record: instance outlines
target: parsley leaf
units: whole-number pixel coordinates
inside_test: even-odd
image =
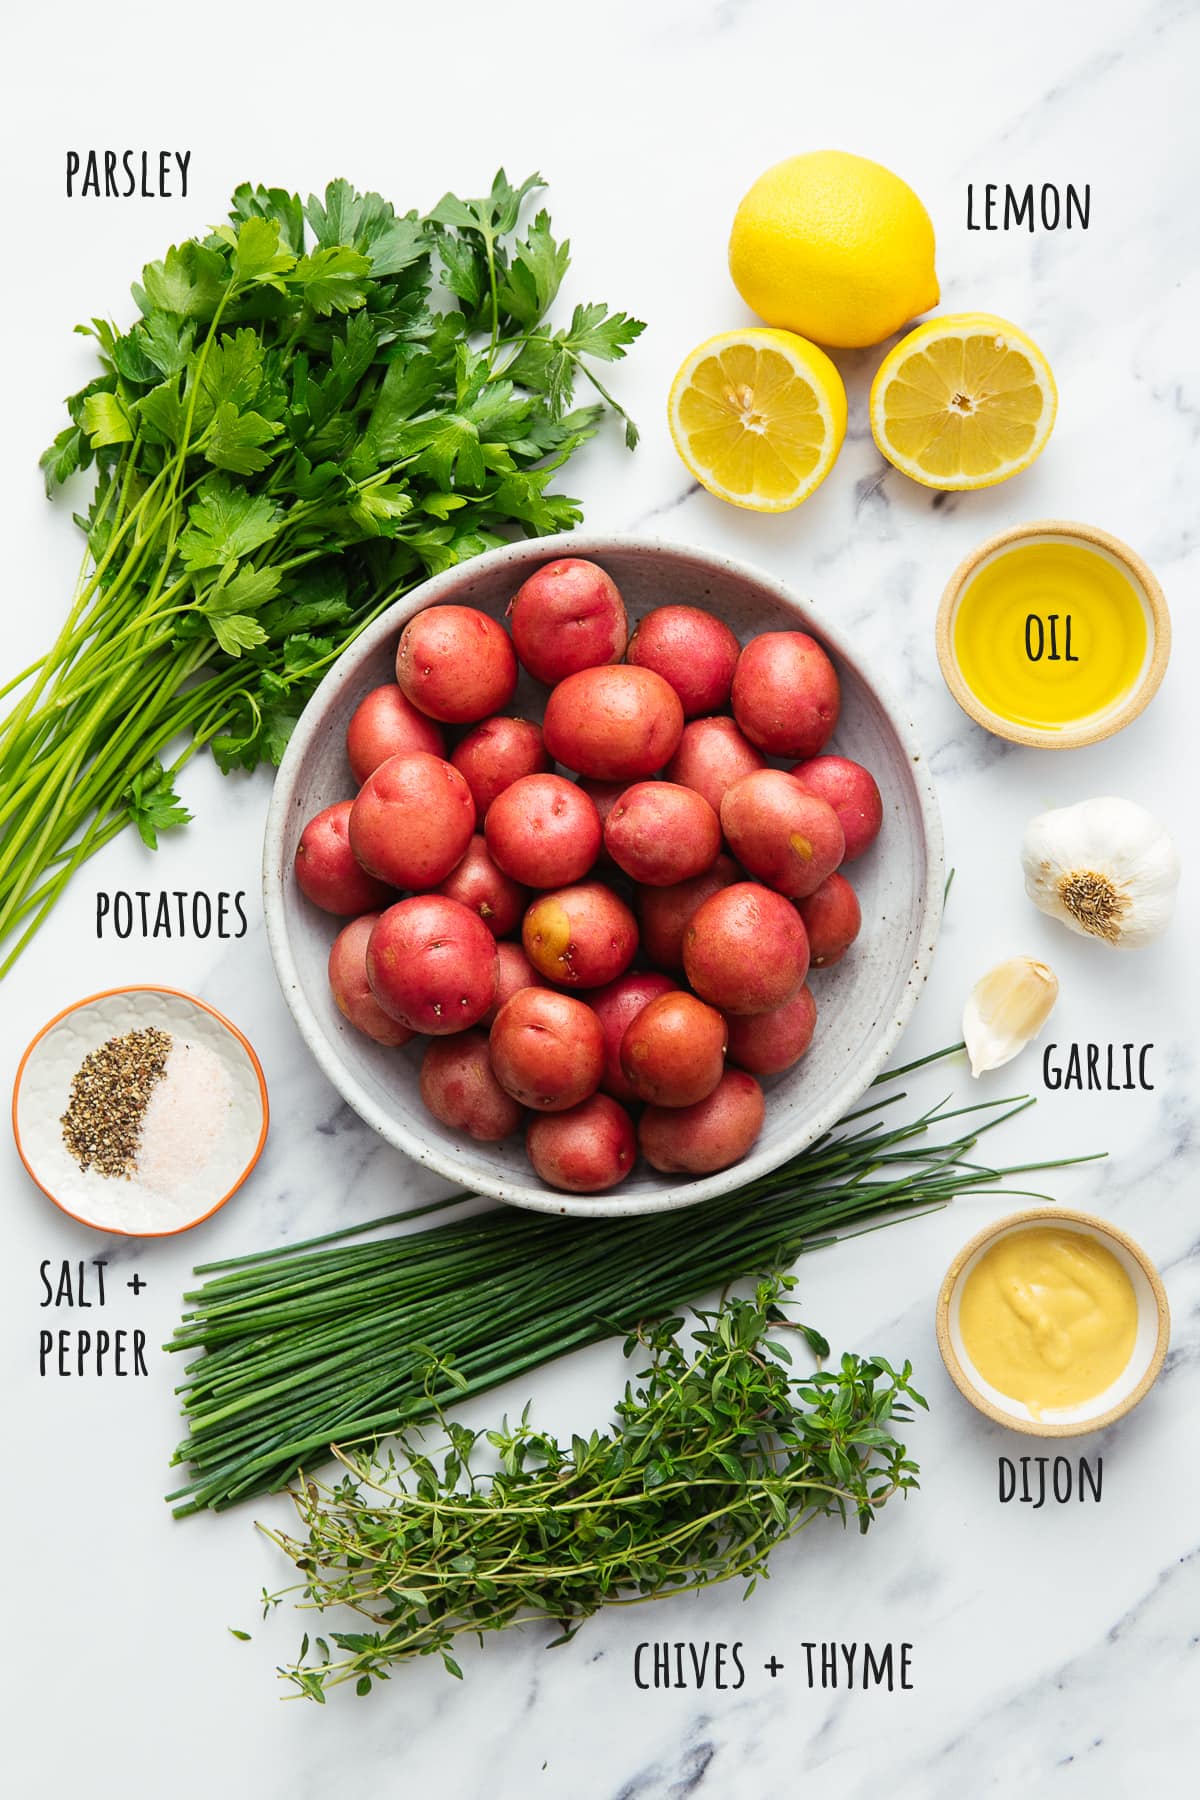
[[[569,330],[560,335],[562,343],[577,357],[587,355],[610,361],[621,359],[628,348],[645,329],[645,324],[620,311],[611,315],[603,304],[576,305]]]
[[[185,568],[191,570],[223,566],[228,562],[248,555],[275,537],[281,522],[281,515],[271,501],[218,476],[212,476],[203,482],[188,512],[189,523],[180,540],[180,553]]]
[[[273,219],[278,225],[281,245],[298,254],[303,249],[304,215],[298,197],[278,188],[265,188],[261,185],[251,188],[249,184],[242,184],[234,193],[230,218],[232,222],[253,218]]]
[[[261,448],[281,432],[281,426],[254,412],[239,413],[233,401],[224,401],[217,407],[205,444],[204,452],[206,459],[216,467],[241,474],[252,474],[266,468],[270,464],[271,456]]]
[[[109,445],[132,441],[134,434],[132,425],[120,399],[116,394],[98,392],[88,396],[83,404],[81,422],[83,430],[87,435],[93,450]]]
[[[243,650],[254,648],[268,641],[266,631],[258,620],[249,615],[235,612],[226,612],[213,602],[205,608],[205,615],[209,621],[213,635],[221,649],[231,658],[239,658]]]
[[[302,258],[295,267],[295,279],[302,284],[305,301],[319,314],[328,314],[333,311],[348,312],[365,304],[366,290],[362,279],[370,273],[370,264],[367,258],[353,249],[335,246],[321,249]]]
[[[211,348],[200,377],[201,387],[207,400],[214,409],[224,402],[229,402],[237,411],[248,407],[258,393],[262,378],[263,349],[258,335],[253,329],[245,328],[228,334]]]
[[[130,335],[146,359],[164,376],[174,375],[185,368],[191,355],[195,333],[195,325],[180,320],[165,312],[153,311],[136,325]]]
[[[567,240],[557,245],[551,233],[549,215],[543,210],[535,218],[524,241],[517,244],[513,261],[499,289],[500,302],[509,316],[525,326],[533,326],[546,314],[556,297],[570,259],[570,246]]]
[[[279,286],[278,278],[294,266],[297,258],[289,249],[280,245],[280,226],[278,220],[253,217],[243,222],[237,234],[234,264],[235,272],[240,281],[268,282]]]
[[[150,264],[143,271],[141,286],[134,285],[134,297],[143,313],[159,310],[191,319],[211,319],[224,292],[227,281],[226,265],[218,251],[191,239],[181,247],[172,247],[162,262]]]
[[[91,452],[82,429],[71,424],[58,433],[52,444],[39,459],[44,475],[47,495],[49,496],[78,470],[87,466],[85,458],[90,462]]]
[[[158,832],[190,823],[192,816],[175,794],[170,776],[164,770],[160,761],[153,759],[136,774],[121,796],[123,802],[145,845],[152,850],[158,849]]]

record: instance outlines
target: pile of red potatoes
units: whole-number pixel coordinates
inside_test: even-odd
[[[842,868],[870,848],[883,822],[879,788],[865,767],[823,750],[839,721],[839,678],[823,647],[803,631],[767,631],[742,647],[726,623],[694,606],[670,604],[648,612],[630,638],[622,594],[596,564],[568,557],[543,566],[518,589],[504,625],[475,608],[447,603],[421,611],[402,630],[394,682],[368,693],[351,718],[346,745],[358,796],[326,808],[305,826],[294,861],[298,884],[313,904],[350,920],[332,945],[328,973],[335,1002],[351,1025],[386,1047],[427,1036],[419,1087],[426,1108],[444,1126],[495,1143],[524,1128],[528,1156],[542,1182],[575,1193],[601,1192],[627,1177],[640,1154],[659,1172],[696,1176],[729,1167],[747,1154],[763,1126],[765,1099],[759,1079],[790,1068],[810,1047],[818,1009],[805,977],[840,961],[860,931],[860,906]],[[508,714],[521,667],[549,689],[542,724]]]

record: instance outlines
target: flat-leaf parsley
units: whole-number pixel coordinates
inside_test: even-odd
[[[568,327],[555,329],[547,318],[570,260],[543,210],[521,227],[528,198],[545,184],[537,174],[514,188],[501,170],[485,198],[444,197],[429,215],[399,214],[381,197],[337,180],[306,203],[279,188],[239,187],[227,223],[147,266],[132,293],[142,316],[125,330],[100,318],[78,329],[95,340],[99,373],[67,403],[69,421],[42,458],[48,492],[93,467],[97,486],[85,517],[88,558],[68,619],[51,651],[0,691],[17,696],[0,730],[0,975],[9,969],[80,864],[131,823],[153,848],[159,831],[187,822],[173,785],[180,768],[207,744],[225,771],[279,760],[294,722],[320,677],[362,627],[416,582],[520,534],[536,536],[574,527],[580,504],[551,487],[557,472],[612,408],[633,447],[635,427],[588,366],[622,357],[644,326],[601,305],[577,306]],[[600,400],[570,411],[580,376]]]

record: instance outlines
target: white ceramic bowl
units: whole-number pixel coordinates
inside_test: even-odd
[[[76,1002],[43,1026],[22,1057],[14,1082],[12,1117],[16,1148],[30,1176],[62,1211],[78,1222],[107,1233],[141,1237],[169,1236],[203,1222],[230,1199],[250,1175],[265,1145],[269,1120],[267,1089],[261,1065],[249,1041],[229,1020],[199,999],[176,990],[133,986],[105,992]],[[201,1046],[219,1059],[228,1087],[209,1157],[160,1194],[148,1188],[136,1176],[127,1181],[107,1178],[94,1169],[83,1172],[63,1143],[61,1120],[69,1102],[72,1079],[86,1056],[111,1038],[151,1027],[165,1032],[181,1044]]]
[[[1132,1409],[1147,1394],[1163,1365],[1169,1339],[1169,1307],[1161,1279],[1146,1252],[1128,1236],[1096,1215],[1055,1207],[1023,1210],[993,1223],[969,1241],[950,1266],[940,1292],[936,1322],[939,1347],[948,1372],[964,1397],[994,1422],[1027,1435],[1053,1438],[1077,1436],[1104,1428]],[[1115,1257],[1130,1279],[1137,1305],[1138,1322],[1133,1350],[1124,1369],[1108,1388],[1071,1408],[1046,1409],[1036,1417],[1025,1404],[993,1387],[976,1368],[963,1341],[960,1323],[961,1298],[966,1281],[986,1251],[1002,1237],[1028,1228],[1073,1230],[1097,1241]]]
[[[932,783],[909,726],[832,621],[817,615],[772,577],[716,555],[656,540],[571,534],[507,546],[431,579],[396,604],[351,645],[322,682],[297,725],[277,777],[264,843],[264,902],[269,944],[278,977],[302,1036],[330,1081],[361,1117],[386,1140],[463,1188],[544,1212],[614,1216],[693,1204],[775,1168],[835,1124],[871,1082],[897,1042],[926,978],[940,922],[944,877],[941,830]],[[877,778],[885,806],[880,842],[850,870],[864,912],[862,935],[842,964],[812,978],[820,1014],[812,1048],[797,1067],[769,1081],[765,1127],[751,1154],[734,1168],[684,1181],[641,1167],[617,1190],[598,1196],[569,1196],[540,1184],[527,1162],[520,1139],[483,1146],[445,1129],[426,1112],[417,1093],[421,1041],[397,1051],[379,1047],[348,1025],[333,1003],[326,976],[327,955],[339,923],[303,898],[291,873],[298,837],[313,813],[355,792],[343,741],[355,705],[371,688],[394,678],[394,654],[401,627],[410,616],[433,603],[468,603],[501,619],[516,588],[537,567],[563,554],[595,560],[612,575],[634,621],[659,604],[691,602],[722,617],[743,640],[766,630],[803,629],[822,639],[836,662],[842,685],[842,713],[833,748],[866,764]],[[540,719],[547,691],[524,676],[512,710]]]

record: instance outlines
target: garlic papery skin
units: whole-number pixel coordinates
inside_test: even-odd
[[[1165,827],[1137,803],[1114,797],[1102,797],[1038,815],[1027,827],[1021,853],[1027,894],[1042,911],[1059,920],[1078,934],[1097,938],[1117,948],[1135,948],[1160,935],[1171,919],[1180,872],[1179,857]]]
[[[1026,957],[1015,957],[994,967],[975,984],[964,1007],[962,1030],[974,1078],[1008,1063],[1041,1031],[1058,997],[1058,978],[1046,964]]]

